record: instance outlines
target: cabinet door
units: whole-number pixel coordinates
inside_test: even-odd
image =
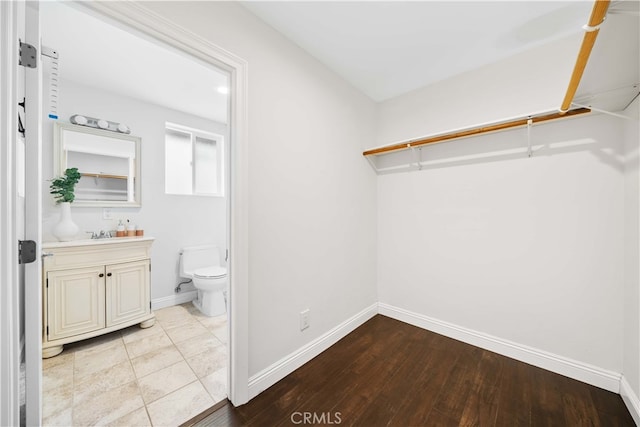
[[[48,337],[49,341],[81,334],[104,328],[105,324],[105,276],[104,267],[92,267],[86,268],[47,272],[47,313]]]
[[[107,311],[106,316],[107,327],[127,321],[134,320],[139,317],[150,313],[150,279],[149,268],[150,264],[149,260],[143,260],[134,262],[110,265],[106,266],[106,289]]]

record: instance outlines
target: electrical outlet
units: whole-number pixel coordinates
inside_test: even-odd
[[[302,331],[306,329],[310,326],[310,311],[311,310],[307,309],[300,312],[300,330]]]
[[[113,213],[111,208],[103,208],[103,219],[105,220],[109,220],[113,219]]]

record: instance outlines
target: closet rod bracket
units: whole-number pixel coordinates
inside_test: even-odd
[[[406,145],[411,149],[411,150],[414,156],[418,170],[422,170],[422,161],[421,157],[422,147],[418,147],[418,149],[417,149],[409,144]]]
[[[527,120],[527,140],[528,148],[527,153],[529,158],[532,157],[533,151],[532,153],[531,136],[531,129],[533,124],[533,120],[531,116],[529,116]]]
[[[591,32],[599,30],[601,25],[604,24],[605,20],[606,20],[606,16],[604,16],[602,20],[599,24],[592,26],[591,26],[588,24],[583,25],[582,28],[585,32]]]

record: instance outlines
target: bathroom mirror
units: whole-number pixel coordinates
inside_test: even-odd
[[[55,122],[54,127],[54,176],[61,176],[67,168],[77,167],[82,177],[76,186],[74,206],[111,207],[137,207],[141,206],[140,189],[141,176],[140,169],[140,137],[77,125]]]

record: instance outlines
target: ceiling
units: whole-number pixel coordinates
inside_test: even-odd
[[[228,86],[228,78],[226,74],[175,50],[131,33],[80,11],[66,2],[45,1],[40,3],[42,44],[59,52],[59,66],[60,80],[72,81],[82,85],[99,88],[114,93],[224,123],[227,123],[227,95],[220,93],[217,88]]]
[[[290,2],[250,1],[242,5],[336,72],[375,101],[385,100],[452,76],[502,59],[542,44],[581,32],[591,13],[593,1],[395,1],[367,2],[357,1],[332,2],[314,1]]]

